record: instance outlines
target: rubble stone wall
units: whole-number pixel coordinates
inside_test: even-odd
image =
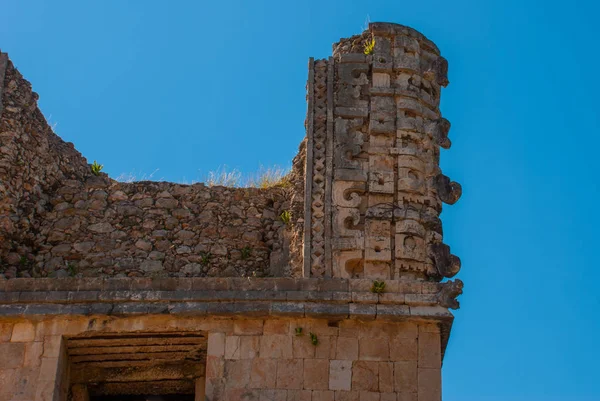
[[[37,106],[37,95],[4,54],[0,63],[2,113],[0,120],[0,275],[5,277],[124,276],[291,276],[300,275],[302,226],[303,184],[304,159],[302,153],[295,159],[293,169],[284,185],[264,189],[246,188],[207,187],[202,184],[188,185],[160,182],[120,183],[103,174],[94,176],[85,158],[70,145],[53,133]],[[291,213],[291,221],[286,223],[279,217],[285,210]]]

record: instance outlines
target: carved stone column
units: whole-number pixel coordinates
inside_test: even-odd
[[[442,117],[439,108],[441,88],[447,85],[447,62],[433,43],[411,28],[390,23],[374,23],[361,35],[342,40],[334,46],[334,56],[326,60],[311,61],[308,86],[309,107],[307,121],[308,142],[305,235],[305,276],[350,278],[438,280],[455,275],[460,268],[460,261],[442,241],[442,228],[439,216],[442,210],[442,202],[453,204],[461,195],[461,186],[442,174],[439,167],[440,148],[450,148],[448,134],[450,123]]]

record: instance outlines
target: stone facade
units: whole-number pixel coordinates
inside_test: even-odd
[[[452,204],[461,196],[461,186],[442,174],[439,167],[440,148],[449,148],[449,122],[440,116],[439,105],[441,88],[447,85],[447,63],[435,45],[415,30],[396,24],[372,23],[367,31],[334,44],[332,58],[308,61],[306,134],[285,184],[265,189],[214,187],[156,182],[122,183],[94,173],[81,154],[54,134],[36,105],[37,97],[6,55],[0,53],[0,353],[0,401],[88,400],[93,396],[194,394],[196,400],[371,401],[439,401],[441,397],[441,366],[450,331],[462,281],[440,281],[459,272],[460,261],[442,241],[441,202]]]

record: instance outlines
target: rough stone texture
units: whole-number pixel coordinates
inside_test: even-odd
[[[367,31],[335,44],[332,58],[308,61],[306,134],[284,183],[266,189],[214,187],[157,182],[118,183],[104,174],[96,176],[80,153],[53,133],[36,105],[37,96],[5,55],[0,53],[0,355],[0,400],[85,401],[97,395],[140,394],[195,394],[197,400],[312,401],[437,401],[441,399],[441,366],[453,318],[448,308],[456,309],[463,286],[461,280],[439,282],[458,273],[460,261],[442,241],[441,203],[454,204],[462,194],[461,186],[442,174],[439,167],[440,148],[449,149],[449,122],[439,114],[440,89],[448,84],[446,62],[435,45],[421,34],[400,24],[372,23]],[[371,54],[363,52],[367,43],[375,43]],[[375,286],[374,280],[384,281],[385,289]]]

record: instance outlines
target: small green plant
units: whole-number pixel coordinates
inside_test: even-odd
[[[93,164],[91,166],[91,170],[94,175],[99,176],[102,169],[103,169],[103,165],[96,163],[98,162],[94,160]]]
[[[380,294],[384,292],[385,290],[385,285],[386,285],[384,281],[376,281],[378,280],[374,281],[372,286],[371,288],[371,292],[378,294]]]
[[[20,267],[24,267],[27,263],[27,259],[26,256],[21,256],[19,260],[19,263]]]
[[[375,44],[375,40],[376,39],[372,38],[366,42],[364,46],[364,53],[365,55],[369,55],[373,53]]]
[[[207,266],[209,263],[212,256],[210,252],[202,252],[200,253],[201,261],[201,265],[203,266]]]
[[[301,336],[303,335],[303,331],[302,327],[296,327],[295,330],[295,335],[297,336]]]
[[[77,274],[77,270],[75,265],[72,263],[68,263],[67,265],[67,269],[69,276],[73,277]]]
[[[317,346],[319,342],[317,335],[311,332],[309,334],[311,343],[315,346]]]
[[[281,213],[280,217],[281,221],[287,225],[288,224],[290,224],[292,216],[291,212],[287,210],[285,210]]]
[[[249,258],[251,254],[252,250],[252,248],[248,246],[245,246],[245,247],[241,249],[241,256],[242,260],[245,260]]]

